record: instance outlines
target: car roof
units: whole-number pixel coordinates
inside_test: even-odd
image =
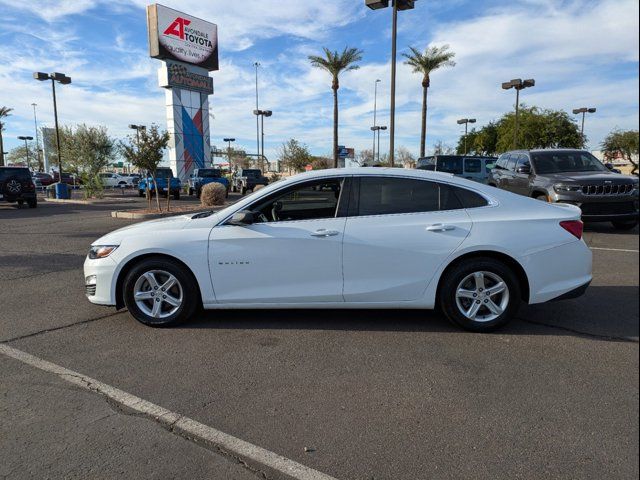
[[[584,149],[568,148],[542,148],[540,149],[532,149],[528,150],[526,149],[512,150],[503,153],[512,153],[545,152],[588,152]]]

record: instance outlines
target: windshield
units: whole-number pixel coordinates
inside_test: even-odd
[[[171,178],[173,177],[172,170],[170,169],[158,169],[156,172],[156,178],[163,179],[167,178]]]
[[[221,177],[221,170],[217,169],[202,169],[198,171],[198,176],[202,178],[217,178]]]
[[[549,174],[567,172],[582,172],[599,171],[608,172],[608,169],[594,156],[588,152],[582,151],[550,151],[546,152],[532,152],[531,157],[534,169],[537,174]]]

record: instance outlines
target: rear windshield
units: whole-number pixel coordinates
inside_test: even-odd
[[[244,176],[251,177],[256,177],[261,176],[261,170],[257,169],[251,169],[249,170],[243,170],[242,173]]]
[[[437,170],[448,173],[457,174],[459,175],[463,173],[463,161],[462,157],[456,156],[443,156],[437,156]]]
[[[590,153],[585,151],[549,151],[547,152],[532,152],[531,157],[536,174],[549,174],[567,172],[580,172],[599,171],[608,172],[608,169],[594,156]]]
[[[0,167],[0,181],[4,181],[11,177],[17,177],[23,179],[31,179],[30,171],[26,168],[8,167]]]
[[[435,170],[435,162],[434,157],[424,157],[426,158],[422,158],[418,159],[417,163],[416,168],[426,170],[432,171]]]
[[[202,169],[198,170],[198,176],[202,178],[217,178],[221,177],[221,170],[219,169]]]
[[[163,169],[158,169],[156,172],[156,178],[172,178],[173,174],[171,169],[167,169],[161,168]]]

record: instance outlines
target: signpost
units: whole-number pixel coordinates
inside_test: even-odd
[[[217,25],[158,4],[147,6],[147,16],[150,56],[164,61],[158,72],[159,86],[166,89],[167,128],[171,137],[169,145],[169,156],[170,164],[176,176],[183,180],[189,177],[195,168],[203,168],[211,164],[209,117],[209,95],[213,94],[213,80],[208,73],[219,69],[218,52]]]

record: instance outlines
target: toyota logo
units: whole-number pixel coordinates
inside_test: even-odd
[[[19,193],[21,190],[21,184],[17,181],[13,179],[8,182],[7,181],[6,187],[9,192],[14,193]]]

